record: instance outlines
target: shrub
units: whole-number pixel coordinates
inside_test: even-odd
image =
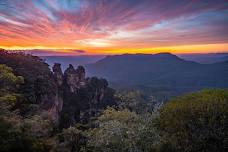
[[[228,90],[215,89],[213,90],[204,90],[199,92],[186,95],[173,100],[165,105],[160,111],[160,115],[157,121],[157,127],[163,136],[163,145],[167,145],[176,151],[184,151],[188,152],[201,151],[218,151],[220,152],[228,150]]]

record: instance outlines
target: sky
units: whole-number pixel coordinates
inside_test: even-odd
[[[156,53],[160,52],[183,53],[199,53],[222,52],[228,52],[228,0],[0,0],[0,48],[12,50],[31,50],[43,54],[65,55],[86,54],[111,54],[134,53]]]

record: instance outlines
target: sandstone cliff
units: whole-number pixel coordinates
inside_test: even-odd
[[[0,53],[0,64],[4,64],[12,68],[15,75],[22,76],[24,79],[24,84],[19,87],[18,90],[21,94],[20,100],[15,106],[15,108],[19,109],[19,113],[24,117],[29,117],[33,115],[39,115],[50,118],[57,125],[64,127],[69,127],[69,126],[79,122],[85,122],[89,121],[91,117],[98,115],[100,111],[109,105],[110,106],[114,104],[113,95],[113,90],[108,87],[107,81],[103,79],[99,79],[95,77],[91,78],[86,78],[86,73],[84,67],[78,66],[76,69],[71,65],[63,72],[60,64],[56,63],[53,67],[51,72],[48,64],[42,59],[38,57],[21,52],[17,52],[7,51],[2,50]]]
[[[56,63],[53,67],[53,76],[56,83],[57,87],[56,93],[52,105],[49,109],[49,117],[55,121],[55,122],[59,123],[61,128],[64,127],[69,127],[69,126],[79,122],[84,123],[88,122],[92,117],[99,115],[101,110],[108,106],[111,106],[115,104],[113,95],[114,91],[108,87],[108,82],[104,79],[99,79],[95,77],[89,78],[85,78],[85,70],[83,66],[78,66],[76,70],[70,63],[68,68],[63,73],[61,69],[61,65]]]

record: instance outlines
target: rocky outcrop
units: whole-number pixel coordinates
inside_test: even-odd
[[[57,63],[55,63],[52,69],[53,69],[54,78],[59,88],[60,87],[61,87],[63,83],[63,75],[61,67],[61,64]]]
[[[63,88],[62,90],[63,84],[63,74],[61,68],[61,64],[56,63],[55,65],[54,63],[53,69],[52,67],[53,72],[49,81],[44,83],[48,84],[52,83],[53,84],[52,92],[50,93],[45,93],[41,95],[41,103],[40,108],[41,114],[45,116],[47,115],[54,123],[58,125],[59,123],[59,114],[62,110],[63,100]],[[42,91],[42,88],[41,89]]]
[[[83,66],[78,66],[76,69],[70,64],[68,68],[63,73],[61,69],[61,65],[57,63],[53,67],[53,74],[55,81],[57,85],[57,89],[54,101],[49,109],[50,116],[55,119],[58,124],[59,124],[60,128],[65,128],[80,122],[81,123],[87,123],[91,118],[100,114],[101,110],[108,106],[115,104],[113,95],[114,91],[108,87],[108,82],[104,79],[99,79],[95,77],[90,78],[86,78],[85,70]]]
[[[85,80],[85,71],[84,67],[80,66],[76,69],[74,69],[74,67],[70,64],[69,66],[64,73],[64,78],[65,86],[66,84],[69,88],[71,93],[74,93],[75,92],[82,87],[84,87],[86,83]]]
[[[93,77],[95,78],[86,78],[86,73],[84,67],[78,66],[76,69],[71,65],[63,72],[60,64],[55,63],[51,72],[48,64],[44,62],[44,60],[38,57],[27,54],[21,53],[23,52],[14,53],[2,50],[0,53],[0,63],[8,66],[12,68],[15,74],[24,77],[25,83],[19,88],[19,92],[24,94],[20,95],[20,99],[16,106],[19,110],[21,115],[24,117],[29,117],[32,115],[39,115],[50,118],[54,123],[58,124],[62,127],[68,127],[78,122],[87,122],[92,117],[98,115],[100,111],[108,105],[112,105],[113,99],[113,91],[108,86],[107,81]]]
[[[49,117],[57,124],[59,124],[59,114],[62,110],[63,102],[63,88],[62,90],[63,82],[63,72],[62,74],[61,64],[57,63],[55,63],[52,69],[53,70],[53,74],[56,86],[57,86],[57,88],[55,92],[55,97],[54,95],[53,100],[54,98],[51,108],[49,108],[48,113]]]

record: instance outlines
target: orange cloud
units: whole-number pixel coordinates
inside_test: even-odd
[[[86,50],[86,54],[109,54],[132,53],[150,53],[164,51],[176,53],[197,52],[221,52],[228,51],[227,42],[228,44],[228,13],[228,9],[224,5],[225,1],[221,0],[220,3],[213,1],[206,3],[200,1],[196,3],[192,1],[184,1],[180,3],[175,0],[161,1],[143,1],[139,0],[109,1],[101,1],[97,0],[91,1],[86,0],[69,3],[68,1],[56,1],[22,0],[20,1],[5,1],[4,5],[0,5],[0,47],[7,49],[27,49],[60,50]]]

